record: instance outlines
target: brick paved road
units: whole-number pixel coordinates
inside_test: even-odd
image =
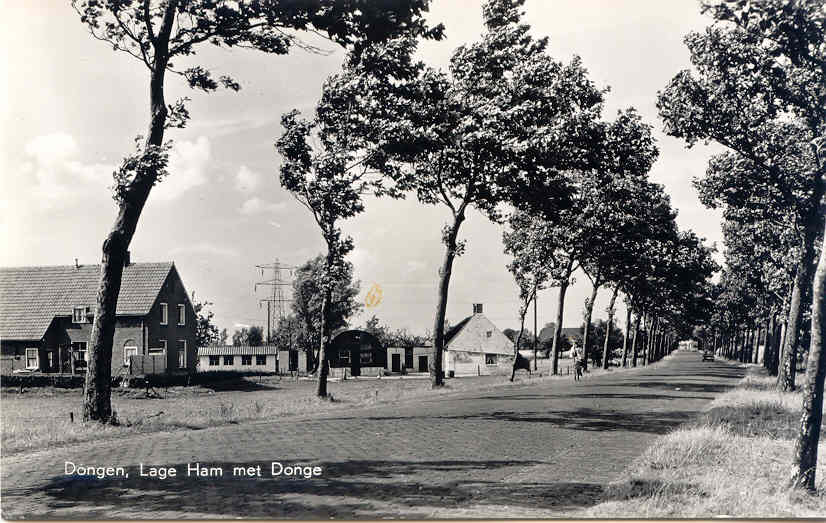
[[[599,501],[604,486],[660,435],[696,414],[718,393],[733,385],[744,371],[721,362],[701,363],[699,353],[679,352],[655,366],[580,381],[551,381],[494,391],[471,392],[299,418],[183,432],[152,434],[3,459],[1,472],[2,516],[8,519],[85,518],[225,518],[234,517],[299,518],[554,517],[570,515]],[[127,467],[129,477],[94,480],[63,475],[66,460],[79,464]],[[323,475],[313,479],[270,477],[270,463],[320,465]],[[179,476],[163,480],[139,477],[138,464],[176,466]],[[186,477],[187,464],[196,462],[225,470],[222,478]],[[263,478],[233,477],[233,466],[262,466]]]

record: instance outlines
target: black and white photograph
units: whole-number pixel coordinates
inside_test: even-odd
[[[0,514],[4,520],[425,520],[826,518],[826,444],[823,439],[826,320],[826,1],[810,0],[3,0],[0,21],[0,354]]]

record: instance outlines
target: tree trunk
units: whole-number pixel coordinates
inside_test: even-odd
[[[119,204],[118,214],[112,228],[103,243],[100,276],[93,323],[89,344],[89,360],[84,388],[83,421],[109,422],[112,414],[111,399],[111,373],[113,338],[115,328],[117,304],[122,281],[123,267],[127,251],[135,232],[142,211],[157,177],[157,172],[137,172],[123,192],[123,197]],[[163,22],[155,42],[155,62],[150,81],[150,103],[151,117],[144,150],[162,146],[168,110],[164,99],[164,80],[167,62],[167,44],[178,2],[173,0],[167,5]]]
[[[467,204],[463,203],[454,215],[454,222],[449,228],[444,238],[446,248],[443,263],[439,272],[440,278],[437,293],[437,308],[434,321],[433,336],[433,349],[431,361],[429,366],[432,388],[444,386],[443,356],[444,350],[444,328],[449,286],[453,263],[456,255],[458,232],[465,218],[464,213]]]
[[[818,453],[818,449],[823,413],[824,384],[826,380],[826,358],[823,353],[823,343],[826,338],[826,258],[826,233],[824,233],[821,246],[821,252],[814,279],[812,291],[812,310],[811,339],[806,368],[806,379],[803,388],[803,405],[799,431],[794,450],[790,483],[793,487],[814,490]],[[813,143],[815,156],[818,161],[819,172],[816,181],[815,194],[823,195],[826,172],[820,163],[819,152]],[[825,208],[818,206],[817,211],[822,214]]]
[[[555,375],[558,374],[558,362],[561,345],[562,326],[564,307],[565,296],[569,284],[570,270],[567,277],[563,279],[559,289],[557,315],[553,341],[552,347],[551,370],[551,374]]]
[[[627,308],[626,315],[625,329],[623,342],[622,357],[622,368],[626,367],[627,354],[630,335],[631,320],[632,310],[630,305],[626,304]]]
[[[533,345],[534,367],[534,371],[538,370],[537,363],[538,336],[537,319],[537,313],[538,289],[535,285],[533,298],[534,302],[534,334]]]
[[[583,350],[585,355],[584,362],[584,370],[587,371],[588,363],[587,365],[588,356],[587,358],[588,352],[589,334],[591,323],[594,304],[600,284],[598,278],[594,280],[594,283],[592,293],[590,299],[586,305],[586,310],[585,323],[583,337]]]
[[[613,291],[608,310],[608,314],[607,327],[604,342],[602,368],[607,370],[609,366],[608,360],[609,342],[610,334],[613,322],[614,308],[619,288],[615,287]]]
[[[635,321],[634,326],[634,333],[632,345],[632,368],[637,366],[638,351],[637,350],[638,340],[640,336],[640,329],[641,315],[638,311]]]
[[[327,323],[326,318],[331,299],[331,289],[328,287],[324,292],[322,300],[320,315],[321,319],[320,335],[319,354],[318,358],[319,364],[316,393],[317,397],[327,398],[327,384],[329,373],[329,359],[327,349],[327,338],[325,328]]]
[[[519,358],[519,349],[524,330],[525,315],[530,302],[529,300],[525,307],[520,309],[520,330],[518,334],[515,342],[514,351],[515,355],[513,364],[512,369],[512,374],[510,380],[512,383],[514,380],[516,371]]]
[[[773,340],[775,335],[775,315],[771,312],[766,322],[766,330],[763,353],[762,356],[762,364],[765,369],[770,370],[770,360],[771,348],[773,344]]]
[[[815,227],[819,226],[819,220],[817,216],[806,222],[801,243],[801,252],[796,272],[790,304],[788,323],[786,330],[786,338],[781,356],[777,387],[781,391],[793,391],[795,387],[796,361],[803,313],[810,305],[810,298],[804,290],[811,283],[812,265],[814,258],[814,244],[817,234]],[[822,190],[814,192],[820,192],[822,198]]]

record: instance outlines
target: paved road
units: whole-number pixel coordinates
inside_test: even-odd
[[[568,516],[599,501],[604,487],[660,435],[695,415],[717,394],[733,385],[745,371],[722,362],[702,363],[698,352],[679,352],[654,366],[586,379],[580,382],[550,380],[522,387],[420,399],[408,403],[332,412],[312,417],[213,428],[197,431],[152,434],[3,459],[0,473],[3,517],[16,519],[81,518],[306,518],[549,517]],[[64,461],[78,464],[126,467],[129,478],[88,479],[64,475]],[[271,475],[271,462],[322,467],[322,475],[308,479]],[[179,476],[162,480],[140,476],[139,464],[174,466]],[[223,468],[224,477],[186,477],[189,463]],[[233,466],[261,466],[262,478],[232,476]]]

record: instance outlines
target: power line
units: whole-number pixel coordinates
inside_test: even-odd
[[[284,286],[291,286],[291,279],[293,275],[293,270],[297,267],[281,264],[277,258],[274,263],[268,264],[256,265],[256,268],[260,269],[262,278],[266,271],[272,271],[272,279],[256,282],[254,288],[257,293],[258,286],[271,287],[271,292],[270,296],[259,300],[259,307],[262,302],[267,304],[267,333],[266,341],[270,342],[272,331],[278,324],[282,320],[286,317],[286,304],[292,301],[291,299],[286,297],[284,291]],[[285,279],[282,274],[286,271],[289,276]]]

